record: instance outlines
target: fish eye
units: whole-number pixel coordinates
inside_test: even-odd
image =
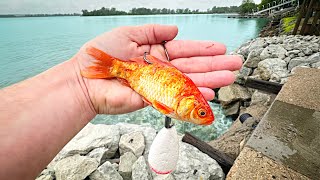
[[[199,115],[203,117],[204,116],[206,115],[206,112],[202,109],[201,108],[198,112]]]

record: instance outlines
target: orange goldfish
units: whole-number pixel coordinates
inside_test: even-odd
[[[95,64],[81,71],[81,76],[88,78],[117,78],[124,84],[130,87],[135,91],[142,96],[143,100],[148,104],[152,106],[166,116],[180,120],[202,125],[208,125],[212,123],[214,119],[213,112],[205,99],[197,87],[191,79],[174,67],[171,63],[162,61],[150,55],[144,56],[148,61],[147,63],[143,56],[135,58],[126,61],[115,58],[98,49],[93,47],[89,47],[85,51],[97,60]]]

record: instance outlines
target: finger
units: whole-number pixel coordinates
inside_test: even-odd
[[[170,41],[165,44],[166,48],[167,48],[170,59],[182,58],[186,58],[196,56],[208,56],[221,55],[225,54],[226,50],[226,48],[224,44],[216,42],[210,41],[201,41],[181,40],[176,40],[174,41]]]
[[[198,88],[203,95],[206,100],[209,101],[213,99],[214,99],[215,95],[215,93],[212,89],[203,87],[198,87]]]
[[[193,73],[187,74],[188,78],[189,76],[193,82],[199,87],[207,87],[212,89],[217,88],[218,88],[232,84],[235,80],[235,75],[230,71],[222,70],[224,71],[218,71],[203,73]]]
[[[240,69],[242,65],[242,60],[240,56],[230,55],[220,55],[216,56],[206,56],[200,57],[180,58],[176,59],[170,62],[181,71],[185,73],[198,73],[223,70],[228,70],[232,71]]]
[[[130,39],[134,42],[136,42],[139,46],[144,45],[149,45],[162,43],[164,41],[170,41],[175,38],[178,32],[178,30],[177,26],[163,25],[151,24],[147,24],[149,25],[137,26],[135,27],[130,29],[130,35],[129,33]]]

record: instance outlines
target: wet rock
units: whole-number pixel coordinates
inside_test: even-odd
[[[76,154],[85,155],[91,151],[96,148],[103,147],[107,147],[108,151],[105,154],[105,158],[109,158],[113,157],[118,148],[119,141],[120,137],[119,127],[115,125],[106,125],[102,124],[94,125],[89,123],[65,146],[48,166],[49,167],[54,167],[55,163],[59,160],[72,155]]]
[[[247,88],[244,87],[237,84],[233,84],[228,86],[220,88],[220,89],[218,92],[219,99],[222,105],[223,106],[225,107],[232,102],[240,100],[244,100],[243,101],[247,100],[251,98],[251,95],[247,89]]]
[[[120,157],[119,170],[120,175],[122,176],[124,180],[128,180],[132,178],[132,167],[135,162],[136,162],[137,158],[132,152],[126,152],[125,154]]]
[[[145,147],[145,141],[142,132],[134,132],[126,134],[125,134],[121,136],[119,144],[120,152],[121,156],[122,155],[127,152],[132,152],[136,156],[138,157],[142,155],[144,151]]]
[[[99,165],[105,162],[107,155],[109,149],[105,147],[99,147],[101,148],[97,148],[88,153],[86,156],[91,158],[95,158],[99,163]]]
[[[259,72],[260,73],[260,77],[264,80],[268,80],[272,77],[270,76],[273,75],[281,78],[286,77],[286,76],[288,73],[286,67],[287,67],[287,63],[279,58],[269,58],[271,59],[266,59],[260,62],[257,69]]]
[[[48,169],[44,169],[36,179],[37,180],[54,180],[55,178],[55,174],[54,170]]]
[[[149,168],[144,157],[142,156],[140,156],[137,161],[136,161],[132,167],[132,180],[151,180],[152,178],[152,176]]]
[[[256,48],[258,49],[253,49],[249,54],[247,59],[244,64],[244,66],[251,68],[255,68],[259,65],[258,64],[261,60],[261,59],[260,55],[263,50],[263,48]]]
[[[81,156],[77,154],[77,155],[72,156],[61,160],[57,162],[54,168],[56,177],[57,180],[66,180],[64,179],[73,180],[77,180],[84,179],[88,176],[95,170],[96,170],[99,164],[99,163],[96,159],[85,157],[87,156]]]
[[[98,167],[98,169],[93,172],[89,177],[90,180],[101,180],[105,179],[110,180],[121,180],[123,179],[119,173],[117,171],[114,166],[110,162],[106,161],[106,162],[102,164],[102,165]]]
[[[224,179],[224,174],[221,168],[216,161],[207,155],[203,153],[196,148],[186,143],[180,142],[179,158],[176,170],[172,173],[175,179]]]
[[[264,49],[263,50],[260,55],[260,58],[263,60],[270,58],[277,58],[284,59],[285,57],[285,55],[287,52],[288,51],[281,46],[279,45],[270,45]]]

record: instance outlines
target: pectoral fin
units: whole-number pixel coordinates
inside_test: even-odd
[[[167,106],[160,102],[156,101],[153,103],[153,107],[160,111],[161,113],[166,114],[164,115],[170,114],[175,111],[171,108]]]

